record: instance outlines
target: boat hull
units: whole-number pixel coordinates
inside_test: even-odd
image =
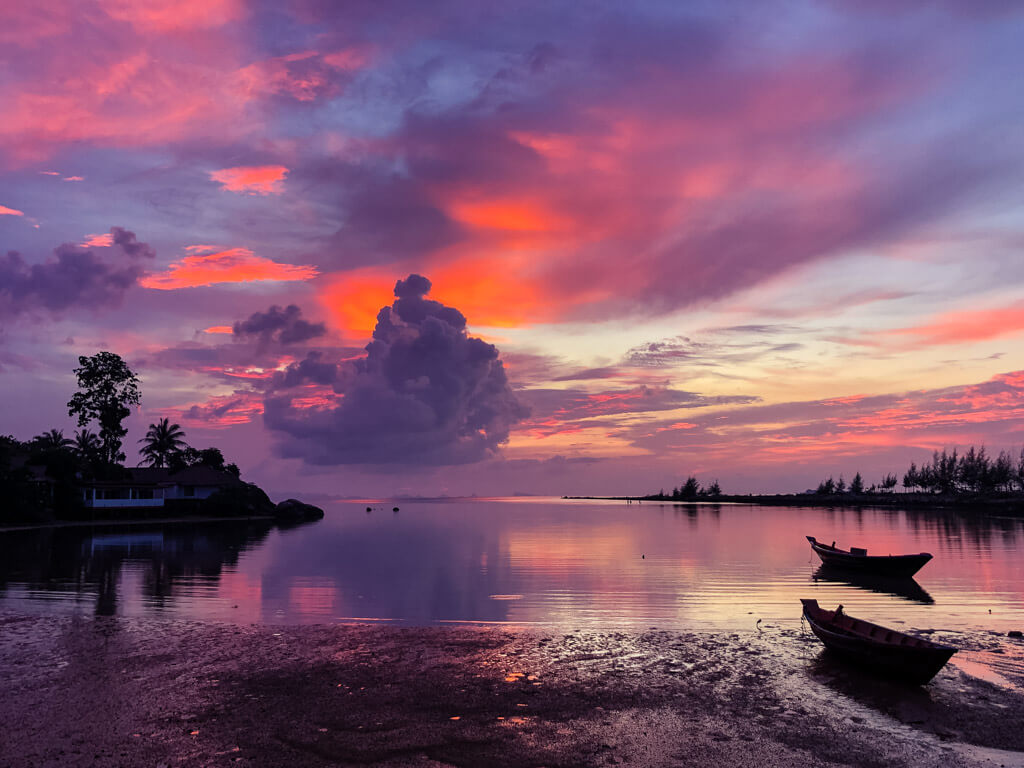
[[[854,554],[819,543],[814,537],[806,536],[813,550],[819,557],[823,564],[833,568],[862,573],[868,573],[893,577],[909,577],[914,575],[928,562],[932,559],[932,555],[928,553],[880,556]]]
[[[928,683],[947,663],[957,649],[918,639],[917,643],[923,643],[925,647],[894,644],[890,642],[880,642],[835,627],[820,617],[822,612],[815,601],[804,600],[804,616],[814,633],[830,652],[857,666],[867,668],[891,678],[922,685]],[[855,620],[870,627],[876,627],[883,632],[896,637],[912,637],[897,631]]]

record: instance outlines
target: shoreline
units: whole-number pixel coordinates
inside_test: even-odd
[[[150,524],[157,525],[197,523],[268,521],[277,521],[276,517],[272,515],[259,515],[255,516],[179,516],[152,518],[141,517],[135,518],[110,518],[90,520],[56,520],[30,524],[0,525],[0,532],[47,529],[55,528],[80,527],[145,525]]]
[[[16,768],[40,765],[161,764],[415,767],[472,766],[736,765],[763,768],[794,765],[1024,766],[1024,732],[1016,725],[1024,714],[1024,647],[979,635],[970,655],[986,654],[1001,661],[1014,654],[1013,688],[1000,687],[950,665],[926,688],[911,688],[864,676],[830,659],[810,633],[768,625],[762,632],[586,631],[547,628],[397,627],[374,625],[235,625],[173,620],[0,614],[0,670],[6,693],[0,703],[6,733],[0,743],[0,763]]]

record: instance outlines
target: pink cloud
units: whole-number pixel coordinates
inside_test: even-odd
[[[84,247],[110,247],[113,243],[113,236],[110,232],[103,234],[91,234],[87,235],[85,240],[80,244]]]
[[[222,169],[210,173],[211,179],[221,184],[221,188],[229,191],[260,195],[279,194],[283,193],[283,182],[289,171],[287,167],[279,165],[267,165],[265,166],[241,166]]]
[[[244,15],[245,8],[242,0],[101,0],[100,5],[112,19],[129,23],[143,31],[164,33],[215,28],[239,19]]]
[[[149,275],[139,281],[142,286],[153,289],[170,290],[226,283],[243,283],[261,281],[302,281],[311,279],[319,273],[313,266],[282,264],[254,254],[251,250],[244,248],[232,248],[220,252],[188,256],[170,265],[165,272]]]
[[[21,216],[25,215],[22,211],[4,206],[0,204],[0,215]]]
[[[921,325],[887,331],[880,334],[882,340],[889,339],[905,342],[907,346],[932,346],[979,342],[1024,332],[1024,302],[1017,302],[1006,306],[944,313]]]

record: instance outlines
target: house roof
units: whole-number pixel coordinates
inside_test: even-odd
[[[85,484],[92,486],[124,486],[159,486],[184,485],[214,487],[224,487],[242,483],[239,479],[229,472],[206,466],[194,466],[174,471],[166,468],[142,467],[124,468],[128,476],[120,480],[94,481]]]

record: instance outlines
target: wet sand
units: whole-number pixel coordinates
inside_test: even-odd
[[[910,688],[863,676],[830,659],[810,633],[774,626],[737,634],[662,632],[571,632],[485,627],[402,628],[374,625],[275,627],[141,619],[44,617],[0,614],[0,765],[16,768],[47,765],[250,766],[735,766],[848,765],[881,766],[1024,766],[1024,644],[987,634],[936,636],[968,647],[957,659],[985,680],[948,665],[927,688]]]

